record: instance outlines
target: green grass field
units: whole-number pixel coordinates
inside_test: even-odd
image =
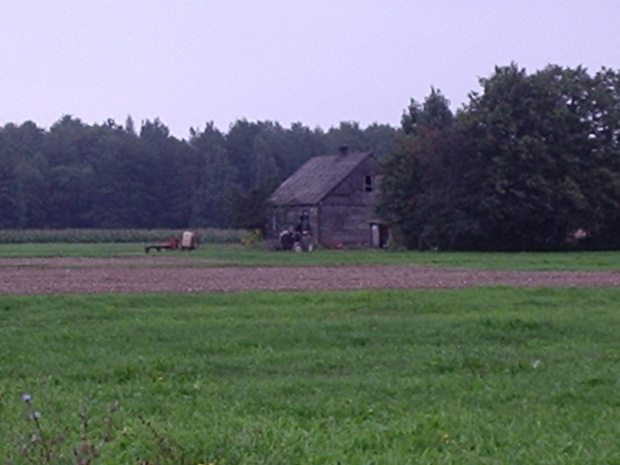
[[[192,252],[172,251],[152,252],[148,255],[144,253],[144,243],[95,243],[91,244],[51,243],[34,243],[0,244],[0,258],[49,257],[110,257],[123,258],[146,257],[177,257],[209,259],[208,263],[191,265],[196,266],[288,266],[377,264],[384,265],[414,265],[469,268],[498,270],[502,269],[527,270],[620,270],[620,251],[598,252],[559,252],[539,253],[533,252],[509,253],[426,252],[414,251],[392,251],[373,249],[343,250],[320,250],[310,253],[274,252],[259,246],[243,246],[239,244],[206,244]]]
[[[6,463],[77,463],[72,446],[81,454],[106,434],[105,418],[112,418],[110,438],[92,463],[117,464],[554,464],[614,464],[620,462],[620,369],[618,289],[531,289],[489,288],[452,291],[379,291],[328,293],[250,293],[209,295],[1,297],[0,306],[0,454]],[[113,417],[105,411],[115,401],[119,406]],[[29,403],[21,401],[25,392],[33,397]]]

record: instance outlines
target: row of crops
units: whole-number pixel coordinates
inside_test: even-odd
[[[168,229],[65,229],[60,230],[44,229],[31,229],[25,230],[7,229],[0,231],[0,243],[6,244],[29,243],[125,243],[159,241],[172,237],[180,237],[184,230]],[[197,236],[200,243],[238,243],[247,235],[247,231],[242,230],[206,229],[191,229]]]

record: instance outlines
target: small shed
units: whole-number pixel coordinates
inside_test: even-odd
[[[266,228],[267,238],[277,238],[280,231],[297,224],[302,215],[309,217],[311,230],[315,241],[322,246],[334,248],[345,247],[384,247],[387,243],[390,229],[376,216],[375,207],[383,169],[371,152],[358,152],[350,153],[346,147],[341,147],[339,154],[312,158],[283,183],[267,200],[269,216]]]

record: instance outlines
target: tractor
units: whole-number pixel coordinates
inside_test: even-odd
[[[314,243],[311,230],[308,212],[303,212],[300,216],[298,224],[296,226],[285,229],[279,234],[279,249],[281,250],[299,252],[310,252],[314,250]]]

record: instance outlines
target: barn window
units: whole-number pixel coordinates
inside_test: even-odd
[[[372,192],[373,190],[373,176],[367,175],[366,177],[365,175],[364,187],[364,191],[367,192]]]

